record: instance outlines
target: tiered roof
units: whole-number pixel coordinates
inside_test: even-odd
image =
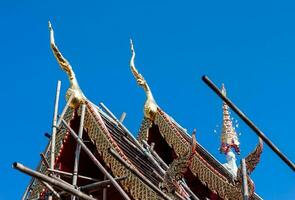
[[[130,63],[131,70],[137,82],[145,91],[147,98],[144,107],[144,117],[136,140],[127,128],[104,106],[98,107],[85,97],[79,86],[73,70],[69,63],[62,55],[55,44],[52,26],[49,24],[51,36],[51,46],[54,54],[63,70],[68,74],[71,85],[67,92],[67,103],[57,125],[58,129],[55,140],[54,169],[50,168],[46,162],[50,163],[50,142],[44,153],[46,159],[37,167],[38,171],[68,185],[72,184],[73,163],[75,159],[76,142],[71,132],[78,133],[81,119],[85,118],[82,131],[83,135],[82,139],[86,146],[100,163],[119,184],[122,190],[132,199],[138,200],[151,199],[223,199],[242,199],[240,172],[240,167],[236,178],[227,169],[204,148],[198,143],[194,135],[189,134],[171,117],[157,105],[150,88],[143,76],[139,73],[134,64],[135,53],[132,41],[131,44],[132,57]],[[98,186],[106,178],[105,174],[96,167],[86,153],[81,150],[79,166],[78,179],[76,188],[92,198],[99,199],[123,199],[117,188],[109,183],[101,187],[91,185],[95,182],[99,182]],[[50,191],[43,182],[33,178],[23,199],[46,199]],[[259,160],[262,149],[261,141],[252,153],[246,159],[249,173],[253,171]],[[250,195],[252,199],[261,199],[254,192],[252,180],[248,177],[248,184],[250,188]],[[69,194],[64,192],[61,188],[54,188],[59,195],[61,199],[70,199]],[[85,115],[81,108],[85,105]]]

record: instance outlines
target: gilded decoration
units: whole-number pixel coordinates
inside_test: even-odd
[[[197,152],[196,152],[192,159],[192,162],[190,166],[190,169],[195,176],[198,177],[201,182],[205,185],[212,191],[218,194],[222,199],[243,200],[241,188],[239,184],[232,183],[232,181],[228,179],[219,172],[212,166]],[[158,125],[161,134],[166,140],[170,147],[172,147],[177,155],[183,155],[186,151],[185,147],[189,145],[188,141],[185,140],[182,135],[170,119],[170,117],[159,108],[155,118],[154,124]],[[256,162],[250,162],[256,165],[259,161],[258,157],[259,158],[261,153],[262,152],[258,150],[261,149],[259,144],[255,151],[254,151],[250,157]],[[253,167],[250,169],[254,169]]]
[[[144,116],[149,119],[153,121],[154,119],[155,114],[157,111],[157,105],[150,88],[143,76],[139,73],[135,66],[134,62],[135,58],[135,53],[134,46],[132,40],[130,40],[131,50],[132,55],[130,61],[130,68],[136,80],[138,85],[143,88],[146,94],[146,101],[144,107]]]
[[[54,32],[51,24],[50,22],[48,23],[50,34],[50,45],[54,55],[56,58],[61,68],[67,73],[69,80],[70,84],[70,88],[67,90],[66,95],[66,99],[69,100],[70,96],[74,95],[73,96],[73,98],[70,104],[70,105],[72,108],[76,108],[86,99],[80,88],[74,72],[71,65],[70,64],[63,56],[61,52],[59,50],[55,43],[54,34]]]

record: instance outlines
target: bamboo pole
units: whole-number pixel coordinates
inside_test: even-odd
[[[75,158],[73,172],[73,176],[72,183],[75,188],[77,185],[78,175],[79,161],[80,159],[81,145],[77,142],[75,154]],[[85,104],[82,104],[82,108],[80,120],[79,134],[78,136],[82,141],[83,133],[84,123],[85,111],[86,107]],[[71,199],[74,200],[77,198],[74,196],[72,196]]]
[[[18,170],[24,173],[41,180],[46,182],[65,191],[78,197],[82,199],[89,200],[96,200],[95,198],[91,197],[80,191],[61,182],[57,180],[47,176],[41,173],[31,169],[19,163],[15,162],[14,164],[13,162],[13,167]]]
[[[41,156],[42,161],[48,170],[50,167],[50,165],[46,159],[44,153],[40,153],[40,158]]]
[[[142,140],[143,144],[148,147],[148,148],[151,153],[158,161],[162,166],[164,169],[165,170],[167,170],[169,167],[168,166],[157,153],[153,150],[152,146],[151,146],[146,142],[148,141]]]
[[[133,172],[133,173],[137,175],[137,177],[143,181],[146,184],[154,190],[159,194],[165,199],[167,200],[171,200],[172,199],[163,192],[156,186],[152,183],[137,170],[133,167],[131,166],[116,153],[113,149],[109,149],[109,151],[114,157],[115,158],[121,163],[128,169]]]
[[[149,145],[145,140],[141,141],[147,146],[154,157],[156,157],[161,164],[164,168],[166,171],[169,167],[168,166],[161,158],[153,149],[153,146],[155,145],[149,146]],[[184,182],[185,181],[180,181],[180,183],[189,194],[194,200],[199,200],[199,199],[191,190]]]
[[[123,112],[119,120],[121,124],[122,122],[123,124],[123,122],[126,117],[126,112]]]
[[[86,192],[95,190],[102,188],[104,188],[109,185],[112,184],[110,180],[105,180],[97,182],[82,186],[79,187],[79,189]],[[121,177],[115,178],[116,181],[120,181],[126,179],[127,177],[128,176],[125,176]]]
[[[73,177],[73,173],[62,171],[58,170],[54,170],[48,169],[48,171],[53,172],[58,174],[63,175],[67,177]],[[100,181],[97,179],[81,175],[78,175],[78,179],[79,178],[86,180],[95,181]]]
[[[103,189],[103,200],[107,200],[107,189],[105,186]],[[105,175],[104,178],[105,181],[107,179]]]
[[[59,118],[56,125],[58,128],[60,125],[61,121],[63,118],[72,100],[74,96],[74,94],[71,94],[71,95],[68,100],[60,116],[59,117]]]
[[[103,180],[105,181],[100,181],[93,183],[82,186],[81,185],[78,189],[84,192],[90,193],[95,192],[101,189],[102,188],[107,187],[112,184],[110,180]],[[126,179],[127,177],[128,176],[125,176],[121,177],[115,178],[116,181],[120,181]],[[59,193],[61,194],[59,195],[63,195],[66,193],[63,191]]]
[[[31,186],[32,186],[34,182],[34,178],[32,177],[28,185],[28,186],[25,191],[22,197],[22,200],[27,200],[28,193],[31,191]],[[46,147],[44,151],[45,153],[45,154],[49,152],[51,148],[51,142],[49,142]],[[42,162],[43,161],[40,161],[36,169],[37,170],[39,170],[41,166]]]
[[[57,131],[56,126],[57,120],[58,108],[60,92],[61,85],[61,81],[59,80],[57,84],[56,94],[55,99],[54,111],[52,127],[51,144],[51,149],[50,156],[51,154],[50,161],[50,168],[53,169],[54,169],[55,155],[55,145],[56,129]]]
[[[182,182],[180,182],[183,187],[186,191],[186,192],[190,193],[189,194],[192,198],[192,199],[196,200],[200,200],[199,199],[191,190],[185,183],[181,181]]]
[[[242,159],[241,162],[242,172],[241,177],[242,175],[242,188],[243,196],[243,200],[248,200],[249,198],[248,186],[247,181],[247,175],[245,159]]]
[[[295,172],[295,167],[294,163],[287,158],[272,142],[253,122],[232,102],[229,98],[222,94],[222,93],[219,89],[206,75],[202,76],[202,80],[222,99],[244,122],[264,141],[281,159],[283,161]]]
[[[138,141],[130,132],[115,116],[102,102],[100,104],[103,109],[110,115],[113,120],[115,120],[118,125],[121,129],[127,133],[127,135],[126,136],[133,140],[134,143],[140,148],[142,153],[155,165],[162,174],[166,173],[165,172],[162,168],[152,156],[150,153],[148,153]]]
[[[62,81],[58,80],[57,85],[55,100],[54,109],[53,120],[52,127],[51,144],[50,161],[50,168],[53,169],[54,169],[55,159],[55,144],[57,128],[56,127],[58,111],[59,98],[60,94],[61,82]],[[52,200],[52,196],[50,195],[49,194],[48,200]]]
[[[48,187],[48,191],[49,189],[55,197],[59,199],[61,199],[60,195],[55,191],[53,187],[46,182],[42,181],[41,182],[47,189]]]
[[[99,104],[106,112],[110,117],[118,123],[119,121],[111,111],[101,102]]]
[[[101,164],[92,153],[79,137],[76,134],[68,124],[62,118],[62,122],[70,132],[73,137],[81,146],[81,147],[93,162],[103,173],[112,183],[114,186],[122,196],[125,200],[130,200],[130,198],[129,197],[117,182],[108,172]]]
[[[33,184],[33,179],[31,179],[28,186],[27,187],[21,199],[22,200],[26,200],[27,198],[27,196],[31,188],[32,182]]]

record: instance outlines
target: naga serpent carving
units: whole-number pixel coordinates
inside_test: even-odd
[[[196,140],[195,133],[195,129],[192,135],[192,141],[191,148],[189,148],[187,152],[183,155],[181,155],[172,162],[166,172],[164,176],[164,179],[160,186],[161,189],[169,194],[176,192],[182,193],[181,186],[180,188],[179,181],[183,178],[185,173],[189,167],[191,163],[191,161],[196,151]]]
[[[50,33],[50,45],[54,55],[56,58],[61,68],[67,73],[70,83],[70,87],[67,91],[66,95],[66,99],[69,100],[70,97],[73,96],[71,102],[70,101],[70,106],[71,108],[75,108],[77,107],[84,101],[85,97],[82,92],[80,88],[74,72],[69,62],[64,58],[62,54],[59,50],[55,43],[54,34],[54,32],[52,26],[50,22],[48,22],[48,25]]]
[[[158,107],[155,101],[150,88],[147,83],[143,76],[139,73],[135,66],[134,62],[135,58],[135,53],[134,46],[132,40],[130,40],[131,50],[132,56],[130,60],[130,68],[136,80],[138,85],[143,88],[146,94],[146,99],[147,97],[144,107],[144,116],[149,119],[153,121]]]

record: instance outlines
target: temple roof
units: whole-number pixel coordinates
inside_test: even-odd
[[[60,117],[59,123],[63,120],[65,124],[57,123],[58,130],[56,134],[54,158],[54,169],[49,168],[45,163],[50,161],[50,141],[44,152],[45,159],[39,165],[36,170],[46,175],[59,174],[58,180],[70,184],[73,171],[73,163],[75,159],[75,150],[76,142],[72,132],[80,131],[80,120],[84,118],[82,130],[83,136],[81,140],[101,165],[109,172],[111,176],[119,180],[119,184],[129,197],[136,200],[151,199],[179,199],[183,200],[194,199],[242,199],[241,180],[235,177],[213,156],[200,144],[184,129],[170,116],[158,106],[146,81],[136,68],[134,63],[135,53],[132,40],[131,45],[132,57],[130,63],[131,70],[139,86],[143,88],[147,97],[144,107],[144,117],[136,140],[133,135],[105,106],[99,107],[94,104],[84,95],[79,86],[72,68],[69,63],[62,55],[55,44],[53,30],[49,23],[51,46],[54,54],[61,67],[68,75],[71,85],[67,92],[67,103]],[[91,184],[93,180],[103,181],[105,177],[94,165],[85,153],[81,153],[80,174],[91,178],[79,180],[75,187],[84,192],[97,198],[102,198],[98,190],[85,190],[85,184]],[[26,196],[27,199],[44,199],[49,190],[44,183],[33,178],[29,186],[29,191]],[[259,161],[262,150],[261,141],[256,148],[247,158],[249,166],[248,170],[253,171]],[[249,176],[248,183],[253,188],[250,192],[252,199],[262,199],[254,193],[254,186]],[[110,198],[123,199],[120,195],[114,193],[115,189],[111,187],[109,191]],[[57,191],[67,200],[68,195],[58,188]],[[61,173],[68,173],[71,177],[63,178]],[[85,115],[81,108],[85,105]]]

